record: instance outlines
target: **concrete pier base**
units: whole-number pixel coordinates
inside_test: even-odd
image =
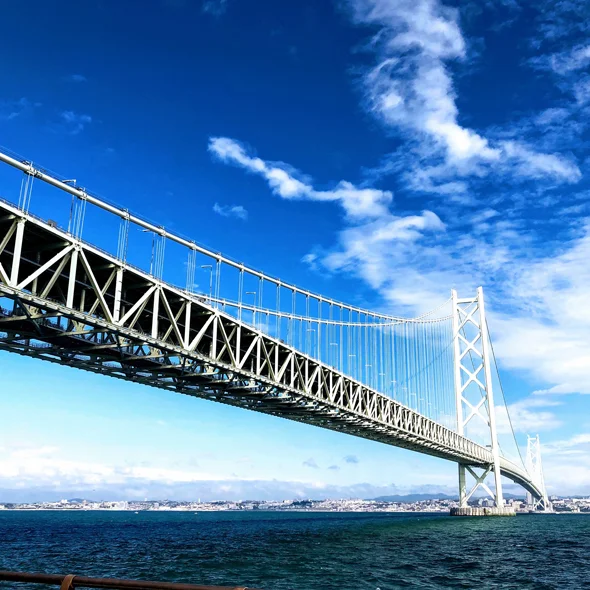
[[[512,508],[504,507],[500,508],[494,507],[468,507],[464,508],[451,508],[450,513],[451,516],[515,516],[517,512]]]

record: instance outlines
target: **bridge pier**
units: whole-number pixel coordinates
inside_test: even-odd
[[[515,508],[507,507],[472,507],[468,506],[466,507],[461,507],[451,508],[450,513],[451,516],[477,517],[482,516],[516,516]]]

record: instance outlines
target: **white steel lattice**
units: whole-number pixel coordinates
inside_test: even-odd
[[[464,507],[477,489],[482,488],[494,498],[497,507],[504,506],[500,465],[500,452],[498,443],[491,371],[489,344],[483,290],[480,286],[476,298],[460,299],[454,289],[452,293],[454,340],[455,382],[457,420],[457,430],[460,435],[464,435],[465,427],[477,416],[487,425],[490,434],[492,462],[483,469],[483,473],[479,475],[463,463],[459,462],[460,506]],[[466,469],[474,477],[475,483],[468,494],[466,487]],[[485,478],[493,470],[495,481],[495,488],[492,492],[485,482]],[[467,393],[476,389],[482,397],[476,402]],[[469,414],[464,419],[466,407]]]
[[[538,433],[535,437],[527,436],[527,452],[525,466],[532,479],[536,485],[542,492],[542,497],[535,497],[529,492],[527,492],[527,504],[534,510],[542,509],[545,510],[552,510],[551,504],[548,498],[545,486],[541,457],[541,446]]]

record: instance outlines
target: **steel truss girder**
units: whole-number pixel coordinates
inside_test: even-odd
[[[163,282],[7,204],[0,203],[0,212],[6,212],[13,221],[0,225],[0,295],[12,300],[15,307],[0,314],[0,347],[13,352],[149,385],[309,423],[474,466],[488,466],[493,458],[489,450],[249,325],[207,305],[201,298]],[[526,483],[526,473],[505,460],[503,466],[508,477]]]

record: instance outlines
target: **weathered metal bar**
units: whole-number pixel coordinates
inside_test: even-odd
[[[129,589],[138,590],[256,590],[243,586],[221,586],[199,585],[181,583],[161,582],[107,578],[96,578],[74,575],[31,573],[8,571],[0,571],[0,581],[6,581],[22,583],[52,585],[64,587],[64,580],[66,583],[65,590],[77,588],[99,588],[119,590]]]

